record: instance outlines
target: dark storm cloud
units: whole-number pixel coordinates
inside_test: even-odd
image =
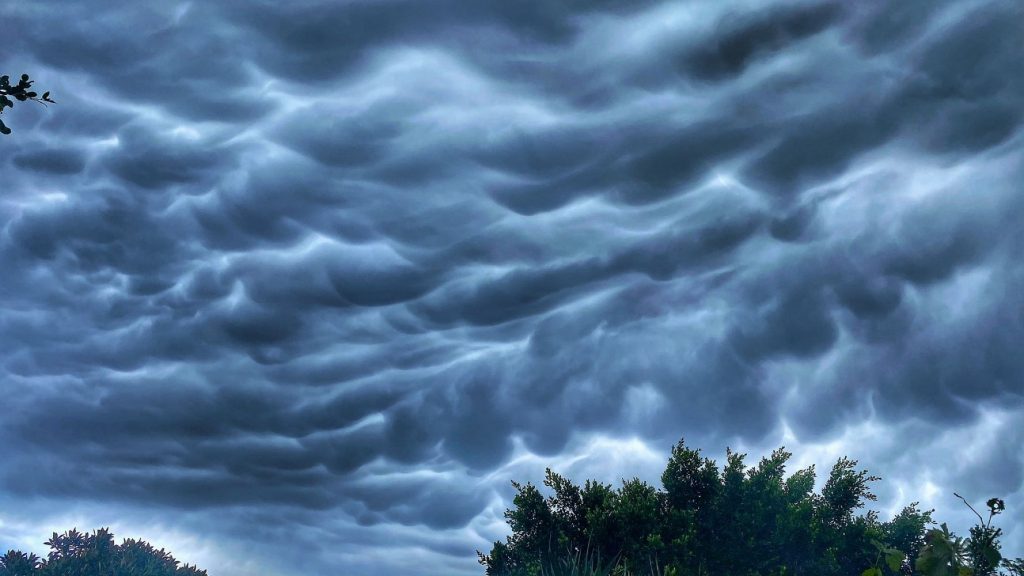
[[[147,189],[164,189],[176,184],[198,184],[203,176],[213,173],[222,174],[231,169],[228,163],[231,153],[213,142],[161,136],[143,128],[129,125],[117,132],[118,145],[104,158],[108,171],[129,183]]]
[[[64,148],[55,148],[23,153],[13,157],[13,163],[20,168],[46,173],[62,175],[79,173],[85,166],[85,155],[79,150]]]
[[[479,573],[472,551],[497,538],[511,478],[536,481],[546,462],[574,462],[597,445],[666,448],[681,437],[712,452],[728,444],[766,451],[781,437],[797,455],[836,444],[899,486],[933,485],[944,494],[984,478],[984,489],[1020,500],[1024,462],[1012,425],[1024,415],[1024,315],[1021,133],[1024,87],[1021,5],[1013,1],[905,2],[896,6],[827,2],[386,2],[141,3],[128,8],[92,2],[3,6],[0,15],[14,32],[0,62],[4,73],[30,72],[60,103],[6,111],[0,223],[0,386],[10,415],[0,425],[0,502],[31,502],[35,510],[114,508],[125,518],[188,510],[179,526],[271,564],[286,540],[319,552],[279,561],[310,574],[383,571]],[[972,454],[955,471],[928,467],[952,442]],[[208,567],[226,575],[253,572],[225,554]],[[1024,527],[1008,526],[1007,550],[1024,550]]]
[[[356,2],[341,4],[314,0],[300,2],[289,8],[270,2],[259,2],[244,6],[227,4],[224,12],[229,20],[256,34],[264,42],[256,42],[253,51],[261,68],[276,76],[307,82],[320,82],[344,77],[376,50],[405,42],[429,45],[451,39],[465,49],[469,42],[488,41],[487,35],[499,35],[507,43],[538,43],[545,46],[558,46],[570,41],[579,29],[578,19],[594,12],[622,11],[654,4],[648,1],[617,2],[612,0],[562,2],[554,5],[542,0],[529,0],[513,3],[491,0],[467,4],[450,0],[443,0],[428,4],[407,0],[389,0],[382,2]]]
[[[112,3],[61,4],[59,10],[51,10],[48,6],[12,7],[5,10],[5,20],[14,31],[12,49],[57,71],[95,79],[88,83],[88,95],[97,100],[113,95],[191,120],[250,121],[266,114],[274,105],[259,96],[259,88],[250,66],[239,65],[244,56],[233,25],[216,26],[199,24],[208,16],[202,4],[149,4],[124,12]]]
[[[692,74],[699,78],[709,80],[719,80],[740,74],[760,57],[784,50],[789,45],[827,29],[837,18],[841,11],[839,4],[799,4],[753,11],[749,13],[741,12],[721,19],[715,31],[703,40],[702,45],[685,57],[681,66],[682,72]]]

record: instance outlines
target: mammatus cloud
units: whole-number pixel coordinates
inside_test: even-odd
[[[806,463],[850,455],[886,479],[878,487],[884,511],[918,499],[955,524],[969,524],[952,490],[976,501],[1001,495],[1012,510],[1024,505],[1019,423],[1024,415],[1024,301],[1022,165],[1022,7],[1014,1],[906,2],[897,5],[740,1],[723,3],[445,2],[141,3],[128,8],[91,2],[5,6],[0,15],[14,33],[0,61],[3,71],[43,78],[61,104],[44,110],[23,106],[4,120],[18,131],[3,142],[0,212],[0,386],[6,407],[0,430],[0,544],[24,548],[69,519],[85,528],[111,523],[154,541],[196,548],[218,574],[265,572],[316,574],[383,572],[479,574],[473,551],[506,534],[500,511],[510,503],[509,479],[537,481],[546,465],[575,478],[657,477],[669,447],[681,436],[715,455],[729,445],[758,454],[784,443]],[[1005,552],[1024,555],[1024,527],[1006,517]]]

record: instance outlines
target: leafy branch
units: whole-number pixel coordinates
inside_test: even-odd
[[[57,103],[51,99],[49,90],[40,95],[31,89],[33,82],[27,74],[22,74],[19,81],[16,85],[11,85],[9,76],[6,75],[0,76],[0,115],[4,112],[6,108],[14,108],[14,102],[12,99],[23,102],[26,101],[33,101],[41,104],[45,106],[49,103]],[[5,134],[10,134],[11,130],[0,119],[0,133]]]
[[[931,529],[926,536],[926,543],[915,563],[916,570],[926,576],[988,576],[995,575],[1000,567],[1007,569],[1012,574],[1021,574],[1021,559],[1009,560],[1002,557],[998,540],[1003,530],[992,527],[992,518],[1005,510],[1005,503],[1000,498],[991,498],[985,503],[989,509],[989,515],[987,520],[961,495],[954,493],[956,497],[962,500],[979,519],[979,524],[971,528],[969,538],[963,538],[951,533],[945,523],[941,525],[941,529]]]
[[[878,552],[874,566],[863,571],[861,576],[883,576],[883,571],[881,565],[883,560],[893,573],[898,574],[907,557],[905,553],[897,549],[886,546],[881,542],[874,538],[871,542]]]

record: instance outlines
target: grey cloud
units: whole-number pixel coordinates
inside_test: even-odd
[[[148,189],[161,189],[174,184],[194,184],[213,172],[230,170],[230,151],[218,147],[215,142],[203,141],[193,142],[181,137],[175,138],[160,136],[141,126],[128,126],[118,131],[118,150],[108,155],[108,167],[111,172],[129,183]]]
[[[402,134],[401,119],[409,112],[397,106],[376,105],[361,109],[349,109],[319,105],[314,105],[283,121],[282,139],[292,147],[326,165],[353,168],[373,164],[390,152],[388,144]]]
[[[788,353],[797,356],[817,356],[831,348],[838,336],[838,331],[830,315],[831,308],[821,294],[792,292],[779,301],[767,305],[765,310],[739,327],[732,338],[733,344],[743,355],[755,359],[777,353]]]
[[[702,40],[692,53],[686,55],[680,64],[681,70],[704,80],[719,80],[740,74],[755,60],[786,49],[788,45],[818,33],[827,28],[839,18],[842,12],[842,5],[834,3],[804,4],[793,4],[751,12],[729,13],[722,17],[713,35]]]
[[[468,6],[459,2],[443,1],[430,5],[403,0],[390,0],[382,3],[358,3],[339,5],[314,1],[304,3],[300,9],[287,9],[265,2],[242,9],[236,7],[226,10],[230,19],[253,31],[267,41],[257,44],[255,54],[260,66],[274,75],[305,82],[320,82],[339,78],[366,64],[366,60],[380,47],[403,42],[442,43],[451,38],[464,50],[463,37],[466,42],[489,41],[484,31],[495,30],[498,36],[510,35],[520,42],[538,42],[557,45],[567,43],[579,29],[575,21],[582,13],[616,11],[650,5],[646,2],[572,2],[553,6],[543,1],[531,0],[513,4],[497,1],[478,2]]]
[[[443,477],[443,473],[430,479],[407,477],[390,478],[386,477],[360,479],[346,486],[346,490],[371,511],[370,517],[375,523],[386,519],[404,524],[408,523],[419,524],[426,520],[428,527],[435,529],[457,528],[463,526],[480,512],[485,505],[489,490],[481,491],[470,486],[464,486]]]
[[[912,48],[905,65],[907,80],[892,104],[892,116],[901,118],[913,130],[912,135],[925,149],[938,153],[968,153],[985,150],[1006,141],[1017,131],[1021,122],[1020,108],[1024,94],[1024,87],[1019,80],[1021,65],[1014,55],[1019,51],[1008,29],[1021,18],[1020,7],[1007,3],[996,2],[968,10],[954,21],[945,24],[940,34]]]
[[[865,52],[872,55],[897,49],[908,43],[912,43],[919,38],[936,16],[942,12],[944,8],[926,0],[913,0],[892,6],[885,6],[866,3],[853,6],[859,17],[852,20],[849,27],[851,35]]]
[[[152,274],[149,279],[154,279],[162,267],[178,265],[176,255],[183,249],[174,237],[149,233],[156,227],[174,224],[148,212],[149,205],[119,191],[92,188],[87,189],[92,198],[59,204],[55,206],[26,211],[7,226],[7,232],[16,246],[38,258],[53,261],[70,260],[68,268],[78,273],[90,273],[111,269],[127,274]]]
[[[754,234],[759,228],[760,219],[757,213],[724,214],[716,221],[696,229],[687,227],[658,233],[627,243],[607,253],[545,266],[519,267],[490,280],[458,283],[430,294],[420,302],[409,307],[433,323],[446,324],[462,320],[475,324],[489,325],[508,321],[525,316],[533,316],[552,309],[575,294],[589,292],[610,279],[636,272],[658,279],[668,279],[684,270],[697,267],[721,254],[726,254]]]
[[[620,189],[619,196],[631,203],[645,203],[663,199],[695,185],[717,162],[730,157],[751,146],[755,132],[747,127],[736,126],[731,120],[719,118],[712,121],[699,123],[677,130],[665,137],[665,142],[650,150],[634,155],[625,161],[625,171],[631,181]]]
[[[495,385],[502,380],[495,370],[482,369],[483,375],[471,374],[469,382],[456,388],[459,396],[450,406],[450,420],[444,440],[444,450],[454,458],[475,469],[488,469],[503,462],[511,453],[512,447],[509,434],[513,417],[504,411],[500,387]]]
[[[893,136],[895,127],[876,114],[870,114],[864,117],[844,117],[837,115],[835,110],[827,109],[822,112],[795,119],[781,137],[779,143],[753,161],[745,171],[745,175],[751,180],[778,194],[793,195],[814,183],[831,179],[845,171],[857,156],[883,144]]]
[[[889,276],[866,278],[852,278],[835,286],[835,291],[842,305],[860,319],[867,319],[887,316],[896,310],[902,302],[904,290],[902,284]]]
[[[253,78],[238,63],[241,57],[237,35],[229,28],[218,29],[201,25],[206,16],[203,5],[150,5],[112,17],[114,5],[52,5],[58,9],[34,12],[15,10],[7,20],[19,32],[13,36],[18,51],[31,53],[41,62],[58,70],[87,73],[98,81],[91,83],[89,92],[102,101],[101,94],[153,104],[182,117],[196,120],[247,121],[263,115],[274,106],[257,96],[251,84]],[[74,21],[76,26],[62,26],[61,21]]]
[[[16,155],[12,159],[14,164],[20,168],[46,173],[62,175],[79,173],[85,166],[85,157],[81,151],[68,148],[63,149],[52,149],[27,152]]]

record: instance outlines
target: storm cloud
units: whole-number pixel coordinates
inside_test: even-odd
[[[681,437],[715,455],[728,445],[760,455],[781,444],[821,467],[845,453],[878,475],[881,511],[919,500],[953,523],[968,524],[953,490],[975,501],[1002,496],[1011,510],[1024,509],[1024,189],[1024,6],[1013,0],[899,3],[798,1],[586,2],[505,1],[71,2],[64,0],[0,5],[6,37],[0,72],[32,75],[59,103],[46,108],[20,104],[3,116],[15,133],[0,140],[0,394],[0,547],[37,547],[52,530],[115,525],[118,535],[145,537],[218,574],[481,574],[474,553],[507,534],[500,513],[511,504],[509,479],[539,481],[546,465],[576,478],[656,477],[671,445]],[[1024,556],[1024,523],[1006,518],[1004,553]]]

